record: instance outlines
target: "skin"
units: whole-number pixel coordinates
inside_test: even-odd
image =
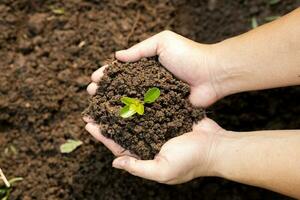
[[[102,135],[100,125],[95,124],[88,116],[83,119],[87,122],[86,128],[94,137],[108,147],[117,158],[113,162],[113,167],[125,170],[134,175],[166,184],[175,184],[182,183],[201,176],[216,176],[243,183],[269,189],[296,198],[300,198],[300,175],[299,171],[300,165],[300,130],[285,130],[242,132],[237,133],[223,129],[211,119],[205,118],[193,127],[193,131],[172,139],[165,143],[159,153],[154,160],[141,160],[112,141]],[[300,8],[280,19],[239,36],[211,45],[200,44],[169,31],[162,32],[126,50],[116,52],[116,59],[126,62],[133,62],[145,57],[158,55],[160,63],[180,79],[188,83],[191,87],[190,101],[193,105],[207,107],[223,97],[232,94],[240,92],[295,85],[300,85]],[[104,66],[93,73],[92,82],[87,89],[90,95],[94,95],[103,73]]]

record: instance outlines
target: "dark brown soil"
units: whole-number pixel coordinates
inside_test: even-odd
[[[172,138],[183,134],[192,130],[193,123],[196,123],[204,117],[204,112],[202,108],[193,108],[188,99],[190,92],[189,85],[176,78],[159,63],[156,58],[146,58],[134,63],[123,63],[118,61],[114,61],[104,70],[104,75],[99,83],[99,87],[95,96],[91,99],[91,103],[83,114],[89,116],[101,125],[101,133],[105,136],[112,139],[126,149],[137,155],[143,159],[153,159],[165,142]],[[123,105],[119,99],[124,96],[143,100],[143,96],[151,87],[156,87],[160,89],[160,96],[153,104],[145,104],[145,113],[142,115],[137,115],[125,119],[119,116],[119,111]]]
[[[241,33],[251,29],[251,17],[255,16],[260,24],[265,23],[264,17],[284,14],[300,6],[299,0],[283,0],[272,6],[265,0],[215,1],[183,0],[80,0],[73,1],[47,0],[0,0],[0,7],[0,166],[9,178],[19,176],[24,178],[11,194],[11,200],[88,200],[157,199],[161,200],[224,199],[289,199],[268,191],[220,179],[210,178],[197,180],[177,186],[167,186],[144,180],[112,168],[111,163],[113,156],[104,146],[94,140],[84,129],[84,124],[81,119],[81,111],[88,106],[86,87],[90,80],[90,74],[104,63],[102,62],[112,56],[114,51],[125,48],[154,34],[165,29],[171,29],[199,42],[212,43]],[[244,130],[273,129],[300,129],[299,107],[300,87],[294,87],[266,91],[238,94],[223,99],[209,109],[209,116],[227,129],[239,131]],[[58,146],[70,138],[83,140],[84,144],[73,153],[61,155]],[[51,7],[64,8],[65,13],[61,15],[51,12]],[[15,146],[17,154],[10,150],[6,153],[5,149]]]

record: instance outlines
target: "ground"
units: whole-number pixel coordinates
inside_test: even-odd
[[[1,0],[0,6],[0,166],[9,178],[20,176],[24,179],[10,195],[13,200],[27,200],[36,199],[41,200],[104,199],[160,199],[164,200],[173,199],[289,199],[268,191],[216,178],[199,179],[177,186],[167,186],[138,178],[112,168],[111,163],[113,157],[107,149],[93,139],[84,129],[84,125],[80,114],[88,104],[85,88],[89,81],[90,74],[113,56],[114,51],[125,48],[154,34],[165,29],[170,29],[199,42],[212,43],[251,30],[251,18],[255,17],[259,24],[266,23],[265,17],[285,14],[300,5],[299,0],[287,0],[271,5],[268,0],[219,1],[167,0],[140,1],[134,0],[70,0],[66,1],[50,0]],[[225,128],[238,131],[245,130],[300,128],[299,108],[300,87],[287,88],[233,95],[222,100],[208,109],[208,115]],[[84,144],[71,154],[61,154],[58,147],[69,138],[82,140]]]

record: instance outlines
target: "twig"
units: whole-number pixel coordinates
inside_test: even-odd
[[[7,188],[8,187],[9,188],[10,187],[10,183],[9,182],[5,176],[1,168],[0,169],[0,176]]]
[[[137,3],[136,0],[128,0],[126,1],[122,0],[121,2],[117,0],[114,1],[114,2],[117,6],[126,7],[130,4],[133,3]],[[124,4],[121,3],[122,1],[123,3]]]

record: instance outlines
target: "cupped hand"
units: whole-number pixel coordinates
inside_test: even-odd
[[[189,84],[191,88],[190,100],[193,105],[198,106],[206,107],[212,104],[224,96],[221,90],[219,78],[222,74],[226,74],[222,68],[217,63],[214,54],[213,45],[208,45],[197,43],[170,31],[163,31],[137,44],[126,50],[123,50],[116,52],[115,57],[119,60],[125,62],[132,62],[137,61],[144,57],[158,56],[160,63],[178,78]],[[94,94],[96,90],[97,86],[96,82],[103,73],[103,68],[101,68],[92,75],[93,82],[88,87],[89,94]]]
[[[126,50],[116,52],[116,58],[121,61],[128,62],[133,62],[139,60],[144,57],[158,56],[160,63],[178,78],[189,84],[191,88],[190,102],[196,106],[206,107],[212,104],[224,95],[220,89],[217,76],[222,73],[221,68],[217,66],[213,50],[213,45],[206,45],[195,42],[173,32],[169,31],[163,31],[137,44]]]
[[[207,176],[213,174],[213,152],[218,140],[217,136],[223,129],[210,119],[206,118],[193,127],[193,131],[172,139],[163,145],[159,153],[154,160],[140,160],[137,156],[132,154],[110,139],[105,137],[101,133],[101,125],[95,124],[93,120],[88,117],[83,117],[87,123],[86,130],[91,133],[94,137],[105,145],[117,157],[112,164],[116,168],[123,169],[134,175],[164,183],[173,184],[187,181],[199,176]],[[116,58],[121,61],[126,62],[133,62],[145,57],[158,56],[159,62],[177,77],[190,85],[191,89],[190,101],[193,105],[207,107],[222,97],[217,82],[216,74],[220,73],[215,66],[214,58],[209,45],[203,45],[192,41],[170,31],[164,31],[126,50],[116,52]],[[100,68],[92,74],[92,83],[88,86],[87,90],[90,95],[95,95],[97,88],[106,66]]]
[[[159,152],[153,160],[140,160],[134,157],[125,155],[117,158],[113,161],[113,167],[125,170],[133,175],[167,184],[176,184],[185,182],[201,176],[214,176],[218,173],[215,171],[216,155],[216,149],[224,130],[213,121],[211,119],[205,118],[193,127],[193,131],[171,139],[164,144]]]
[[[162,147],[160,151],[153,160],[142,160],[126,151],[121,147],[110,139],[106,138],[101,135],[101,130],[99,126],[92,123],[87,124],[86,129],[98,140],[107,146],[117,157],[113,162],[113,167],[127,171],[133,175],[167,184],[176,184],[186,182],[200,176],[215,176],[217,173],[215,169],[215,164],[217,160],[217,148],[225,131],[213,121],[209,118],[205,118],[195,125],[194,125],[193,130],[180,136],[173,138],[165,143]]]

